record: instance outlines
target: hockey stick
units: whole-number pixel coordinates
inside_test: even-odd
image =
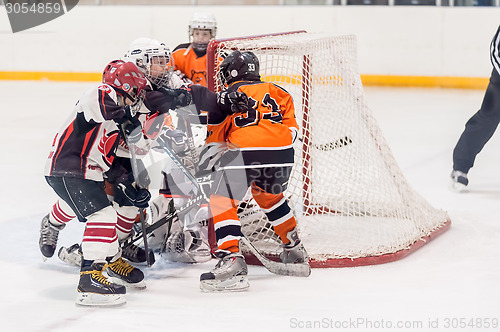
[[[199,156],[196,152],[196,147],[195,147],[193,134],[191,126],[191,122],[189,119],[190,115],[194,113],[190,110],[190,106],[180,108],[176,109],[177,113],[179,117],[182,122],[188,140],[188,144],[189,150],[193,163],[195,174],[196,174],[198,170],[197,168],[199,160]]]
[[[137,180],[139,178],[139,174],[137,164],[137,158],[135,150],[135,144],[129,143],[129,149],[131,157],[132,171]],[[149,248],[147,238],[147,234],[143,231],[143,239],[144,249],[146,253],[146,262],[148,267],[152,267],[152,264],[149,253]],[[145,219],[145,209],[140,207],[139,211],[141,227],[144,230],[146,228]],[[138,184],[136,181],[136,185],[138,186]]]
[[[240,240],[252,253],[263,265],[268,271],[275,274],[288,276],[307,277],[311,274],[311,266],[307,263],[286,263],[275,261],[270,260],[260,253],[250,241],[245,237],[241,237]]]
[[[206,199],[206,195],[202,189],[197,179],[189,171],[186,167],[180,160],[175,153],[168,144],[164,143],[166,144],[160,144],[161,148],[163,149],[176,165],[192,183],[201,193]]]
[[[141,229],[141,231],[135,234],[135,236],[130,239],[130,242],[135,242],[146,234],[146,236],[154,231],[168,222],[172,221],[172,220],[176,215],[180,218],[191,209],[196,206],[200,203],[205,201],[207,199],[203,195],[199,195],[189,201],[189,203],[177,211],[171,212],[161,218],[152,224],[146,227]]]

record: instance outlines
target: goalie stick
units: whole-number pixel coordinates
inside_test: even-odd
[[[311,266],[307,263],[285,263],[277,261],[273,261],[267,258],[259,252],[257,248],[245,237],[241,237],[240,241],[249,249],[252,253],[263,265],[268,271],[275,274],[288,276],[307,277],[311,274]]]
[[[189,151],[191,156],[195,174],[197,173],[198,169],[199,157],[196,152],[196,148],[194,142],[194,138],[191,126],[192,126],[190,119],[190,115],[194,114],[191,108],[194,106],[188,106],[180,108],[175,110],[179,116],[179,120],[182,121],[182,125],[184,128],[188,142]]]
[[[161,148],[163,149],[176,165],[192,183],[201,193],[205,198],[206,199],[208,198],[207,197],[199,183],[197,178],[194,177],[178,157],[169,145],[165,143],[166,144],[160,144]]]

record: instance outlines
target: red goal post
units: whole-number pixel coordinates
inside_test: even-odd
[[[297,219],[302,240],[311,257],[311,267],[337,267],[379,264],[394,261],[405,257],[448,229],[451,223],[447,213],[433,207],[409,186],[395,160],[376,121],[366,103],[357,64],[356,36],[337,36],[309,33],[305,31],[293,31],[284,33],[215,40],[210,42],[207,52],[207,75],[208,87],[213,91],[219,91],[222,87],[217,70],[222,58],[234,50],[253,51],[260,60],[260,73],[263,80],[274,83],[286,89],[293,96],[300,136],[295,146],[295,162],[286,195]],[[279,239],[274,235],[265,215],[249,200],[247,207],[239,210],[243,233],[263,254],[272,259],[277,259],[281,248]],[[256,262],[249,253],[245,253],[248,263]],[[213,231],[210,244],[215,245]]]

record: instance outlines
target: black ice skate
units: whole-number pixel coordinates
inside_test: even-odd
[[[125,293],[126,295],[126,289],[124,286],[112,283],[102,274],[102,272],[106,265],[105,263],[94,263],[89,266],[82,267],[80,273],[80,280],[77,288],[78,292],[76,303],[80,305],[98,306],[113,305],[121,304],[126,302]]]
[[[247,276],[248,272],[247,265],[243,256],[241,253],[232,253],[223,257],[217,264],[214,269],[207,273],[203,273],[200,277],[200,290],[207,292],[243,291],[249,288],[249,284]]]
[[[43,256],[44,260],[53,256],[57,245],[58,235],[60,230],[61,230],[66,226],[63,224],[56,226],[49,222],[49,215],[46,215],[42,220],[40,230],[40,235],[39,244],[40,250]]]
[[[128,243],[124,242],[122,246],[122,258],[126,259],[131,262],[136,263],[144,263],[147,261],[146,256],[146,251],[142,248],[133,244],[134,243]],[[154,254],[150,249],[149,256],[151,265],[154,264],[155,260]]]
[[[120,257],[115,261],[107,265],[106,273],[115,283],[130,287],[141,289],[147,288],[144,280],[144,275],[142,271],[129,264],[124,260]]]

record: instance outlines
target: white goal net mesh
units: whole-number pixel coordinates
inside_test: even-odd
[[[293,96],[300,135],[295,146],[295,164],[286,194],[297,219],[301,238],[313,261],[312,266],[328,266],[345,265],[360,258],[376,258],[410,250],[415,245],[426,242],[435,233],[439,233],[449,227],[449,217],[445,212],[434,208],[409,186],[397,164],[370,110],[367,106],[357,65],[356,40],[354,36],[332,36],[308,33],[292,33],[288,34],[218,41],[214,43],[215,59],[219,59],[235,49],[254,52],[260,60],[260,73],[263,80],[275,83],[287,90]],[[283,249],[264,216],[250,200],[240,211],[244,234],[263,252],[269,256],[275,256]],[[214,90],[219,91],[221,87],[216,61],[208,64],[214,68]],[[357,265],[378,263],[369,259]]]

